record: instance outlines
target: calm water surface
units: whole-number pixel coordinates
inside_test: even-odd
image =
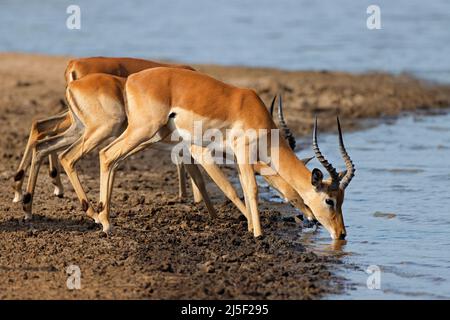
[[[156,59],[161,58],[196,63],[240,64],[254,66],[269,66],[288,69],[322,69],[351,71],[384,70],[392,72],[410,72],[429,79],[450,82],[450,0],[423,1],[419,0],[338,0],[311,1],[307,0],[219,0],[215,1],[205,0],[180,1],[170,0],[132,0],[124,1],[52,0],[40,1],[18,0],[0,0],[0,51],[23,51],[55,54],[135,56]],[[81,30],[67,30],[66,25],[66,7],[75,3],[81,7]],[[381,30],[368,30],[366,26],[367,7],[375,3],[381,7]]]
[[[347,290],[344,295],[328,297],[333,299],[340,298],[421,299],[450,298],[450,122],[450,114],[435,116],[409,116],[389,124],[383,124],[368,130],[344,134],[347,148],[357,167],[356,175],[347,189],[343,210],[348,234],[347,242],[331,242],[328,234],[325,230],[301,235],[299,241],[306,243],[318,253],[342,256],[343,261],[358,267],[357,269],[346,267],[341,267],[339,273],[355,284],[353,290]],[[318,141],[322,151],[334,164],[343,164],[338,154],[337,135],[323,135]],[[381,270],[381,290],[369,290],[366,285],[368,274],[364,271],[371,265],[377,265]],[[300,156],[306,156],[312,153],[310,149],[299,152]],[[307,167],[320,167],[317,161]]]

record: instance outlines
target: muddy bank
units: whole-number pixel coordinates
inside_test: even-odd
[[[68,58],[6,53],[0,55],[0,240],[0,298],[138,298],[247,298],[290,299],[317,298],[342,289],[343,280],[334,275],[333,270],[340,261],[333,258],[316,256],[296,241],[300,227],[296,223],[283,220],[281,214],[292,210],[288,205],[261,203],[262,224],[266,235],[257,241],[247,231],[246,224],[237,211],[210,182],[208,187],[221,219],[210,221],[202,204],[196,205],[189,200],[177,200],[176,171],[168,154],[150,150],[136,155],[122,165],[117,175],[113,197],[112,217],[115,228],[113,236],[107,239],[99,238],[98,227],[85,218],[66,176],[62,177],[66,190],[64,199],[54,198],[46,166],[42,166],[34,202],[35,220],[30,224],[23,223],[21,205],[12,204],[11,178],[23,152],[32,118],[47,116],[64,108],[63,97],[64,87],[63,72]],[[347,125],[357,125],[359,119],[397,114],[404,110],[428,109],[450,105],[450,88],[431,86],[404,75],[396,77],[384,74],[353,75],[341,73],[286,72],[277,70],[211,66],[201,65],[198,69],[235,84],[255,88],[267,104],[275,93],[283,91],[287,120],[297,135],[309,131],[312,115],[318,113],[326,131],[325,121],[333,121],[337,108]],[[98,193],[98,164],[96,155],[90,155],[79,163],[80,178],[94,203]],[[69,291],[66,287],[66,267],[73,264],[80,267],[82,290]]]
[[[282,93],[285,104],[285,116],[289,125],[297,135],[310,133],[313,119],[316,114],[319,119],[321,131],[336,130],[335,117],[338,113],[346,130],[362,128],[366,123],[358,120],[396,116],[405,111],[418,111],[425,112],[438,108],[445,108],[450,106],[450,85],[440,85],[428,83],[415,78],[407,74],[393,75],[385,73],[373,73],[356,74],[326,71],[319,72],[301,71],[286,71],[274,69],[262,68],[230,67],[203,65],[197,65],[197,69],[211,74],[219,78],[237,85],[249,87],[255,89],[268,106],[275,93]]]

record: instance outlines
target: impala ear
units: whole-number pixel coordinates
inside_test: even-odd
[[[312,171],[311,180],[311,184],[316,187],[319,187],[322,183],[323,178],[323,174],[319,169],[315,168]]]
[[[275,95],[272,100],[270,106],[269,111],[272,118],[273,116],[273,114],[275,101],[277,97],[277,95]]]
[[[343,171],[342,171],[338,173],[339,180],[340,180],[347,174],[347,170]]]
[[[308,158],[304,158],[300,160],[303,162],[304,166],[305,165],[313,159],[315,157],[310,157]]]

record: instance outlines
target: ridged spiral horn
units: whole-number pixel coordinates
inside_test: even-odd
[[[339,176],[336,170],[332,165],[332,164],[328,162],[321,152],[318,145],[317,140],[317,116],[315,119],[313,133],[313,150],[317,159],[324,167],[327,170],[331,177],[332,181],[332,187],[336,189],[339,187]]]
[[[344,145],[342,132],[340,124],[339,117],[337,117],[337,122],[339,137],[339,147],[340,151],[345,163],[346,167],[346,172],[345,174],[340,181],[340,183],[339,187],[343,190],[348,186],[355,174],[356,169],[351,159],[346,150]]]
[[[283,136],[287,141],[291,149],[294,150],[296,146],[296,140],[286,123],[284,118],[282,102],[282,97],[283,96],[279,95],[278,112],[278,116],[282,133]]]
[[[277,95],[275,95],[272,100],[270,106],[269,113],[270,111],[270,116],[273,117],[273,114],[275,102]]]

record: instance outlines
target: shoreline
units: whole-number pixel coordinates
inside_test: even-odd
[[[282,94],[286,120],[291,130],[298,136],[311,133],[314,115],[318,115],[320,131],[336,131],[335,116],[340,116],[344,131],[361,129],[365,128],[364,120],[374,120],[399,116],[406,112],[433,113],[435,109],[450,108],[450,84],[437,83],[427,80],[416,78],[406,73],[394,74],[374,71],[359,73],[351,73],[343,71],[299,71],[279,69],[268,67],[226,66],[211,64],[192,64],[198,71],[206,73],[220,80],[239,86],[254,89],[268,107],[275,94]],[[44,68],[48,73],[44,78],[55,86],[53,92],[57,93],[60,99],[64,98],[64,80],[62,75],[67,61],[73,57],[66,56],[54,56],[42,54],[14,53],[0,52],[0,74],[10,73],[12,68],[22,69],[20,74],[14,73],[18,81],[27,81],[23,76],[27,75],[38,82],[43,80],[38,74]],[[55,113],[60,111],[58,103],[54,103]],[[47,112],[35,115],[40,118],[49,114]],[[29,68],[30,63],[34,66],[27,73],[24,69]],[[45,64],[45,68],[38,67]]]
[[[203,204],[194,204],[189,200],[178,200],[176,173],[169,156],[150,150],[139,153],[119,168],[115,185],[112,219],[116,227],[114,235],[106,240],[98,237],[98,228],[85,217],[66,176],[61,175],[66,190],[64,199],[53,198],[46,166],[41,167],[34,206],[35,218],[31,226],[23,223],[21,205],[12,203],[11,178],[23,152],[32,119],[55,114],[64,108],[64,70],[69,57],[14,53],[0,53],[0,76],[3,80],[0,86],[0,178],[2,182],[0,191],[0,275],[0,298],[85,299],[91,298],[158,299],[315,299],[343,290],[344,280],[336,275],[335,266],[343,263],[338,258],[321,257],[293,240],[300,227],[295,222],[282,220],[284,213],[295,212],[289,205],[261,201],[260,207],[265,236],[258,241],[246,232],[246,226],[235,209],[209,180],[208,190],[220,217],[217,221],[209,220]],[[335,114],[339,112],[345,132],[366,127],[365,121],[400,115],[404,112],[430,112],[450,106],[450,85],[436,85],[404,75],[391,75],[384,73],[353,74],[342,72],[288,71],[267,68],[208,65],[192,65],[199,70],[230,83],[255,89],[268,106],[275,93],[283,93],[285,118],[294,135],[310,134],[314,114],[319,114],[319,132],[335,131]],[[98,189],[98,157],[94,152],[84,158],[79,165],[80,179],[94,203]],[[65,286],[67,277],[65,269],[70,263],[79,265],[82,272],[82,290],[69,291]],[[232,176],[233,170],[226,169]]]

